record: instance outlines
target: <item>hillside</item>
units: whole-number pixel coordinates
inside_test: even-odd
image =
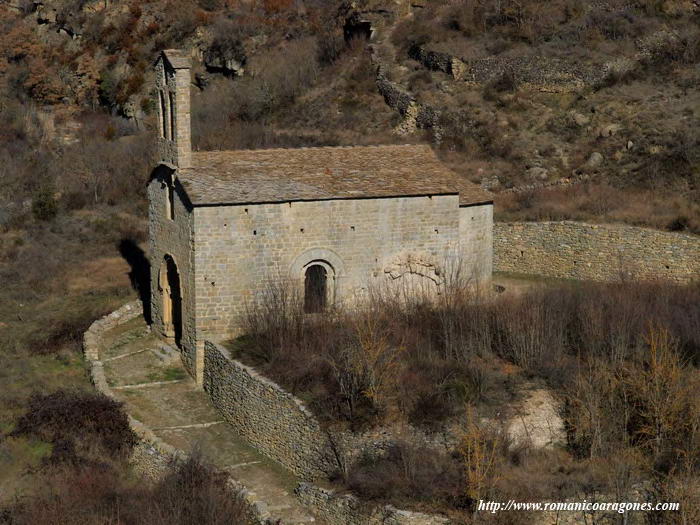
[[[173,472],[169,483],[146,492],[121,454],[105,451],[103,440],[124,436],[125,413],[94,398],[80,350],[81,335],[93,320],[142,293],[147,207],[144,190],[153,162],[153,61],[160,49],[183,48],[193,52],[193,146],[198,150],[428,142],[455,172],[495,193],[496,221],[577,220],[626,223],[700,235],[700,3],[696,0],[397,0],[157,0],[0,0],[0,393],[0,523],[68,523],[104,523],[115,503],[138,501],[130,517],[145,509],[166,522],[182,509],[153,509],[153,501],[179,501],[178,490],[201,490],[202,510],[221,502],[215,479],[209,474]],[[541,495],[554,485],[566,497],[580,488],[611,487],[618,481],[659,480],[653,497],[697,502],[697,427],[640,459],[626,430],[615,424],[617,411],[627,406],[627,377],[646,377],[646,320],[658,318],[667,323],[680,351],[670,342],[669,382],[679,392],[673,423],[683,430],[698,420],[686,416],[697,403],[686,377],[698,378],[697,286],[684,288],[604,288],[550,294],[567,307],[539,295],[511,303],[514,333],[545,332],[551,321],[543,312],[536,323],[515,313],[558,311],[558,330],[550,330],[566,374],[552,365],[550,338],[537,339],[537,364],[522,369],[543,381],[565,380],[603,414],[597,436],[614,435],[605,447],[589,442],[580,401],[578,448],[557,458],[544,454],[520,465],[520,453],[504,456],[516,494],[526,495],[533,475],[545,477]],[[570,352],[589,345],[595,364],[608,348],[625,348],[624,356],[594,377],[581,377]],[[405,317],[396,332],[414,333],[418,350],[430,346],[416,327],[436,325],[445,312],[425,312]],[[407,387],[433,422],[436,405],[428,394],[444,377],[436,372],[420,389]],[[277,361],[279,380],[317,385],[299,370]],[[615,379],[620,397],[610,407],[595,393]],[[492,347],[513,362],[511,342],[494,337]],[[478,383],[493,379],[473,363],[465,365]],[[356,483],[371,494],[372,483],[389,487],[368,470],[367,483]],[[78,414],[86,419],[61,423],[62,414]],[[84,502],[87,520],[71,510]],[[574,310],[582,328],[570,329]],[[197,514],[191,522],[207,522],[207,514]],[[495,320],[480,320],[499,333]],[[41,410],[48,401],[58,416]],[[616,456],[618,443],[630,456]],[[691,450],[681,466],[680,451]],[[432,371],[416,359],[416,369]],[[636,439],[647,430],[645,418]],[[95,430],[108,420],[108,431]],[[386,472],[402,471],[395,463]]]
[[[87,156],[120,155],[134,134],[149,130],[153,113],[151,63],[158,49],[181,46],[197,55],[193,127],[197,149],[216,149],[422,141],[432,141],[452,168],[499,194],[499,210],[502,218],[531,219],[587,218],[645,224],[664,229],[699,231],[698,203],[698,62],[700,58],[699,8],[697,2],[678,0],[584,2],[488,1],[394,3],[378,2],[299,2],[268,0],[261,3],[175,0],[159,2],[59,1],[6,2],[1,6],[3,35],[0,46],[4,119],[16,122],[15,151],[33,138],[70,154],[78,139]],[[54,176],[63,188],[72,186],[60,168]],[[142,140],[138,151],[128,153],[133,158],[146,159]],[[85,177],[95,178],[94,167],[84,166]],[[100,189],[92,189],[94,200],[100,200]]]

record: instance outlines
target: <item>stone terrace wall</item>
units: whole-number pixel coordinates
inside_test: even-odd
[[[227,422],[232,425],[238,434],[245,438],[259,451],[305,479],[324,478],[338,468],[338,463],[352,461],[362,450],[379,449],[386,445],[382,437],[343,434],[332,437],[323,430],[315,417],[306,409],[301,401],[249,367],[231,358],[227,350],[219,345],[206,341],[205,346],[204,388]],[[301,503],[313,509],[314,513],[330,525],[441,525],[449,521],[441,517],[401,510],[388,506],[370,505],[353,496],[341,494],[304,482],[297,486],[294,492]]]
[[[664,279],[684,283],[700,279],[700,237],[688,234],[674,233],[623,225],[598,225],[566,221],[562,222],[520,223],[494,223],[494,271],[500,271],[563,278],[600,281],[614,281],[624,277],[645,280]]]
[[[170,469],[173,464],[187,459],[187,454],[162,441],[150,429],[129,415],[129,423],[137,438],[137,443],[134,447],[129,460],[135,472],[146,479],[153,481],[160,479]],[[83,351],[89,367],[91,380],[97,390],[108,397],[117,400],[107,382],[103,366],[99,354],[104,333],[143,314],[143,309],[140,300],[127,304],[108,315],[94,322],[84,334],[83,343]],[[247,504],[248,522],[261,525],[269,523],[270,514],[265,503],[255,499],[254,495],[234,479],[228,477],[227,486],[232,495],[240,495]]]
[[[297,398],[257,373],[254,369],[230,358],[227,349],[209,341],[205,342],[204,388],[214,405],[237,433],[248,441],[259,451],[305,479],[322,479],[338,468],[333,458],[328,435],[322,429],[316,419]]]
[[[338,494],[331,490],[318,487],[308,483],[300,483],[295,490],[296,495],[303,504],[313,507],[328,525],[344,525],[351,524],[374,525],[441,525],[449,523],[449,520],[440,516],[426,514],[397,509],[389,505],[382,507],[371,507],[364,504],[357,498],[351,495]]]
[[[600,83],[606,71],[605,67],[583,66],[567,60],[541,56],[491,57],[469,61],[465,61],[447,53],[435,51],[414,44],[409,50],[408,55],[430,70],[441,71],[452,76],[454,80],[469,82],[473,84],[484,85],[497,79],[507,72],[511,72],[523,88],[555,92],[574,91]]]

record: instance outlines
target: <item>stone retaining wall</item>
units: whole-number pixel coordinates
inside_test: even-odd
[[[338,469],[338,463],[334,460],[328,435],[323,431],[317,420],[298,399],[274,383],[260,375],[253,369],[231,358],[227,350],[220,345],[207,341],[205,345],[204,388],[213,404],[237,433],[244,438],[261,453],[283,465],[297,475],[305,479],[322,479]]]
[[[383,97],[388,106],[399,113],[404,118],[404,122],[398,127],[396,131],[401,134],[409,134],[415,132],[417,128],[424,129],[437,127],[441,116],[439,111],[431,106],[419,103],[414,96],[398,84],[389,80],[386,76],[381,65],[379,65],[376,80],[376,85],[379,92]]]
[[[499,79],[506,72],[512,73],[520,86],[526,89],[533,89],[550,92],[562,92],[575,91],[600,83],[605,71],[605,67],[584,66],[568,60],[540,56],[490,57],[468,61],[444,52],[435,51],[414,44],[408,51],[409,57],[419,62],[425,67],[434,71],[441,71],[452,76],[454,80],[463,81],[478,85],[484,85]]]
[[[160,479],[174,463],[186,460],[187,454],[162,441],[150,429],[129,415],[129,423],[137,438],[137,442],[132,451],[129,461],[136,473],[149,480],[154,481]],[[106,332],[143,314],[143,309],[140,300],[127,304],[93,323],[85,333],[83,340],[83,351],[89,367],[91,379],[96,389],[103,394],[118,401],[108,384],[99,354],[102,336]],[[248,519],[250,523],[263,525],[269,522],[270,514],[265,503],[255,499],[249,491],[234,479],[228,477],[227,486],[233,495],[240,495],[247,504]]]
[[[612,281],[628,278],[644,280],[664,279],[680,283],[686,283],[700,279],[700,237],[696,235],[666,232],[624,225],[599,225],[568,221],[558,222],[516,223],[494,223],[494,270],[498,271],[572,279],[602,281]]]
[[[258,451],[281,464],[304,479],[322,479],[353,462],[361,452],[381,454],[395,436],[378,432],[361,435],[348,433],[328,434],[300,400],[247,366],[231,358],[227,350],[220,345],[207,341],[205,347],[204,388],[227,422]],[[366,503],[352,496],[343,495],[306,483],[300,483],[294,492],[301,503],[313,509],[314,513],[330,525],[372,525],[376,524],[403,525],[435,525],[448,522],[441,517],[396,509],[390,506],[382,507]],[[428,438],[412,434],[408,439],[421,439],[428,445]]]
[[[595,88],[630,74],[640,67],[669,55],[681,53],[687,44],[682,35],[675,31],[667,29],[663,29],[641,38],[636,41],[637,52],[631,56],[619,56],[604,63],[594,64],[587,64],[568,59],[535,55],[515,56],[493,56],[471,60],[464,60],[448,53],[431,50],[423,46],[413,45],[408,52],[409,57],[417,61],[430,70],[443,72],[451,76],[454,80],[467,82],[473,85],[485,85],[495,81],[507,73],[514,76],[520,88],[554,93],[561,92],[577,92],[587,88]]]
[[[369,506],[352,495],[345,495],[307,483],[300,483],[294,491],[301,502],[316,509],[318,515],[329,525],[344,525],[351,524],[374,525],[440,525],[449,523],[449,520],[440,516],[426,514],[397,509],[389,505],[383,507]]]

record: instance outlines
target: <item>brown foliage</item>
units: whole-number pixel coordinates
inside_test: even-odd
[[[247,522],[245,503],[241,497],[230,490],[226,484],[226,475],[216,471],[205,463],[195,454],[183,463],[173,464],[163,479],[154,484],[146,484],[129,476],[125,467],[117,465],[111,468],[94,468],[86,467],[49,469],[39,477],[41,489],[5,508],[0,510],[0,519],[16,525],[44,524],[49,525],[100,525],[106,523],[144,524],[161,525],[188,525],[197,523],[217,525],[242,524]]]
[[[367,455],[354,465],[348,475],[347,486],[355,493],[366,499],[383,501],[402,502],[408,501],[434,505],[438,504],[458,507],[463,505],[464,497],[458,492],[463,480],[458,461],[449,454],[399,441],[378,457]]]
[[[104,455],[113,458],[124,458],[136,443],[136,437],[129,425],[127,416],[121,409],[121,404],[101,394],[64,391],[60,390],[51,394],[36,394],[29,400],[26,413],[17,422],[12,436],[30,436],[52,444],[54,447],[50,461],[55,463],[66,462],[76,464],[86,460],[85,448],[97,444]],[[83,452],[78,451],[82,446]]]

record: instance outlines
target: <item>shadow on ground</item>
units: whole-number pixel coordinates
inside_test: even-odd
[[[118,245],[119,252],[129,265],[131,269],[129,276],[132,287],[136,290],[143,305],[144,318],[147,324],[151,324],[150,292],[150,263],[143,249],[139,247],[135,241],[127,238],[120,241]]]

